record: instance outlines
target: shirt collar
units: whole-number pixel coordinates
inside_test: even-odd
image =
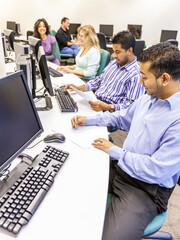
[[[137,64],[137,57],[134,57],[136,58],[132,61],[121,67],[120,65],[116,63],[118,67],[122,69],[126,69],[128,72],[131,68],[133,64],[134,65],[136,62]],[[115,59],[115,61],[116,61],[116,60]]]
[[[173,95],[168,98],[164,100],[160,99],[158,100],[165,101],[169,104],[171,110],[176,109],[178,107],[179,109],[179,104],[177,103],[180,103],[180,91],[173,94]],[[152,103],[152,104],[155,103],[157,98],[155,97],[150,96]]]

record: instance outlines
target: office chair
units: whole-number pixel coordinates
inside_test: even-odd
[[[174,240],[173,236],[169,233],[161,231],[159,231],[160,229],[163,225],[167,217],[167,211],[160,214],[159,214],[149,223],[144,232],[144,234],[141,239],[141,240],[146,239],[150,239],[152,240],[157,239],[164,240],[168,239],[170,240]],[[111,194],[108,193],[107,203],[106,206],[106,210],[107,210],[111,202],[112,198]],[[180,186],[180,177],[177,184]]]
[[[58,41],[55,42],[57,50],[56,55],[56,56],[61,64],[61,56],[58,43],[56,42]]]
[[[75,59],[74,56],[71,54],[64,54],[60,53],[60,58],[61,59],[65,59],[66,61],[65,60],[65,65],[67,65],[67,60],[71,58],[73,58],[74,59],[74,63],[75,63]],[[55,37],[56,35],[56,31],[52,29],[50,31],[50,35]],[[59,45],[58,46],[59,52],[60,52]],[[59,60],[59,57],[58,58]]]
[[[56,35],[56,31],[54,30],[50,30],[50,35],[55,37]]]
[[[26,36],[28,40],[28,37],[33,35],[33,31],[29,30],[26,32]]]
[[[105,34],[100,32],[101,33],[97,33],[97,38],[98,36],[100,48],[106,50],[106,39]]]
[[[169,39],[165,42],[169,42],[178,47],[178,41],[174,39]]]
[[[110,59],[110,54],[107,50],[101,49],[101,54],[100,65],[98,70],[96,76],[99,76],[107,65],[109,63]]]
[[[101,51],[100,56],[101,54],[100,60],[100,64],[98,69],[97,72],[96,76],[99,76],[107,65],[109,63],[110,59],[110,53],[107,51],[103,49],[99,50]],[[87,81],[92,79],[92,77],[80,77],[82,80]]]
[[[138,58],[138,57],[143,50],[145,45],[145,41],[143,40],[136,40],[135,45],[134,51],[134,55]]]

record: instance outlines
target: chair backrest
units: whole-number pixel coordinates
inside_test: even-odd
[[[56,36],[56,31],[54,30],[50,30],[50,35],[52,36]]]
[[[178,47],[178,41],[174,39],[169,39],[165,42],[169,42],[174,45]]]
[[[98,70],[96,76],[99,76],[107,65],[109,63],[110,59],[110,54],[107,50],[101,49],[101,54],[100,65]]]
[[[26,32],[27,41],[28,39],[28,37],[33,35],[33,31],[29,30]]]
[[[143,50],[145,45],[145,41],[143,40],[136,40],[134,51],[134,54],[137,58]]]
[[[59,61],[60,63],[61,61],[61,56],[59,46],[57,42],[58,41],[55,42],[57,50],[56,55]]]
[[[100,32],[101,33],[97,33],[97,36],[99,40],[100,47],[101,49],[105,49],[106,51],[106,39],[105,34]]]

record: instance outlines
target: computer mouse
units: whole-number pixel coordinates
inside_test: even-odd
[[[48,143],[53,142],[63,143],[65,140],[65,136],[63,134],[59,133],[55,133],[53,134],[48,135],[44,138],[44,142]]]

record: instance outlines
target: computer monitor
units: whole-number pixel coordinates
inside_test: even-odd
[[[5,35],[8,42],[9,46],[7,46],[7,50],[14,50],[14,45],[13,44],[15,40],[15,32],[13,30],[5,29],[4,30],[4,35]]]
[[[100,24],[99,27],[99,32],[100,32],[104,33],[106,37],[112,37],[113,35],[113,33],[114,29],[113,31],[114,25],[108,25]]]
[[[4,55],[4,57],[7,57],[7,49],[6,42],[6,38],[3,34],[1,37],[2,37],[2,43]]]
[[[0,144],[1,148],[0,155],[0,171],[1,175],[6,170],[13,160],[43,132],[43,128],[35,107],[33,100],[27,85],[23,71],[19,71],[0,79],[0,122],[1,126],[0,135]]]
[[[30,48],[29,44],[27,44],[23,42],[14,42],[14,49],[15,55],[15,59],[17,59],[18,55],[25,55],[30,54]]]
[[[3,45],[3,41],[1,40],[2,36],[0,35],[0,78],[4,77],[5,75],[6,77],[6,72],[5,59],[4,56],[5,58],[4,54]],[[1,34],[1,31],[0,33]]]
[[[51,96],[54,96],[54,94],[53,90],[49,73],[49,69],[48,68],[46,59],[43,47],[42,48],[41,40],[32,36],[29,36],[28,39],[29,44],[31,47],[36,57],[36,59],[38,63],[41,76],[44,86],[48,92]]]
[[[12,21],[7,21],[7,29],[15,31],[13,32],[16,33],[16,22]]]
[[[77,32],[78,28],[82,25],[79,23],[70,23],[69,30],[70,34],[75,35],[77,35]]]
[[[164,42],[170,39],[172,39],[176,40],[177,36],[177,32],[179,31],[176,30],[162,30],[161,33],[160,42]]]
[[[128,29],[132,27],[135,27],[139,36],[140,39],[142,35],[142,25],[130,24],[128,24],[127,26],[127,30]]]

